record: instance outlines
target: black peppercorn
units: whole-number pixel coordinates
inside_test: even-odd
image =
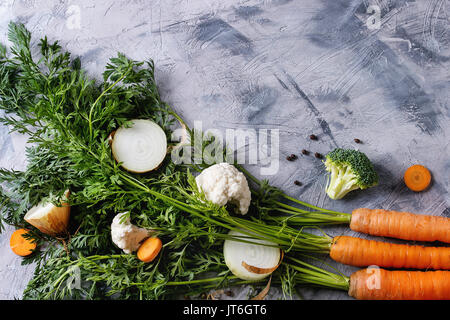
[[[323,156],[319,153],[317,151],[314,155],[316,156],[314,157],[321,159],[322,157]]]
[[[285,158],[289,161],[292,161],[298,158],[297,157],[295,154],[292,154],[288,156]]]
[[[361,143],[361,140],[357,138],[355,138],[354,141],[356,143]]]
[[[303,185],[302,184],[300,181],[296,180],[294,182],[295,185],[299,186]]]
[[[316,135],[312,134],[308,137],[312,140],[317,140],[318,139]]]
[[[304,149],[301,150],[301,151],[303,155],[308,155],[309,153],[310,152]]]

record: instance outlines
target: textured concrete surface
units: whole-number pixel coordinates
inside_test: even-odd
[[[280,173],[270,177],[270,181],[291,195],[318,205],[348,212],[359,206],[403,210],[434,215],[450,215],[449,183],[450,169],[450,107],[450,31],[449,26],[450,2],[443,0],[396,1],[328,0],[193,1],[183,0],[153,1],[10,1],[0,0],[0,41],[5,41],[7,23],[11,20],[23,22],[32,31],[35,39],[45,34],[52,40],[58,39],[72,54],[81,56],[84,65],[92,76],[98,77],[108,59],[119,50],[136,59],[154,58],[157,68],[157,78],[164,98],[192,124],[194,120],[203,120],[203,128],[276,128],[280,130]],[[322,163],[313,157],[300,155],[303,148],[324,154],[336,146],[363,150],[373,161],[380,175],[380,185],[364,192],[354,192],[343,201],[329,200],[323,191],[326,180]],[[19,297],[32,272],[32,267],[19,267],[20,260],[9,251],[7,244],[10,232],[0,235],[0,299]],[[415,163],[426,165],[433,173],[433,185],[427,192],[413,193],[406,188],[402,180],[403,170]],[[24,165],[22,139],[8,136],[6,128],[0,128],[1,165],[7,167]],[[345,292],[304,289],[301,294],[308,299],[349,299]],[[331,235],[354,233],[343,227],[325,229]],[[333,264],[339,270],[348,275],[357,268]],[[299,154],[298,160],[289,163],[284,157],[292,153]],[[258,175],[258,166],[248,166],[249,170]],[[312,142],[308,137],[312,132],[320,138]],[[293,185],[294,180],[302,181],[303,187]],[[361,139],[363,144],[354,144],[353,138]]]

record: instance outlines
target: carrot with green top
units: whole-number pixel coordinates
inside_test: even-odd
[[[285,265],[287,265],[296,271],[295,279],[297,284],[304,285],[311,285],[347,291],[350,296],[360,300],[450,300],[450,271],[413,271],[397,270],[391,271],[375,267],[371,267],[359,270],[355,272],[349,277],[339,273],[335,273],[312,265],[301,260],[289,256]]]
[[[338,224],[349,224],[352,230],[377,236],[382,236],[407,240],[424,241],[437,241],[450,243],[450,218],[437,216],[424,215],[398,211],[378,209],[357,208],[351,214],[322,208],[308,203],[287,195],[281,192],[280,200],[275,200],[271,199],[266,204],[264,201],[256,203],[271,214],[264,215],[264,220],[296,227],[316,226]],[[258,180],[242,167],[238,168],[255,183],[260,185],[263,192],[265,184]],[[281,201],[282,199],[295,204],[295,206]],[[261,195],[257,192],[253,191],[256,197]],[[427,177],[424,181],[428,181]]]
[[[407,240],[433,242],[438,241],[446,243],[450,243],[450,218],[444,217],[410,213],[411,212],[379,209],[358,208],[352,211],[352,214],[342,213],[333,215],[319,212],[300,212],[300,208],[297,213],[291,209],[278,210],[289,215],[272,215],[266,218],[267,221],[273,221],[277,223],[282,223],[292,227],[300,227],[312,225],[319,226],[319,225],[340,224],[347,223],[353,231],[359,232],[376,236],[380,236]]]
[[[404,268],[446,270],[450,270],[450,247],[435,247],[401,244],[394,244],[382,241],[362,239],[357,237],[345,236],[338,236],[333,238],[326,235],[319,235],[310,233],[290,227],[284,226],[281,232],[279,226],[266,226],[273,229],[272,233],[264,233],[262,237],[268,237],[275,234],[274,241],[282,237],[282,241],[276,242],[281,249],[291,251],[291,250],[303,253],[316,253],[329,254],[331,258],[338,262],[355,266],[366,266],[375,265],[388,268]],[[248,227],[252,227],[250,221]],[[253,222],[257,227],[258,223]],[[242,219],[237,218],[240,222]]]

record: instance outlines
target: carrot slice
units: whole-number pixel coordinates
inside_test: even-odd
[[[421,165],[413,165],[406,170],[404,175],[404,179],[405,183],[410,190],[418,192],[426,189],[429,185],[431,181],[431,175],[428,169]]]
[[[27,256],[31,254],[35,249],[37,245],[36,244],[36,243],[23,237],[26,234],[30,231],[26,229],[17,229],[12,235],[10,239],[10,246],[13,252],[18,255],[21,256]]]
[[[159,253],[162,247],[162,242],[159,238],[155,237],[151,237],[144,241],[139,248],[137,252],[137,255],[138,259],[144,262],[150,262],[154,260]]]

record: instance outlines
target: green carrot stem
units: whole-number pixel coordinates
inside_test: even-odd
[[[286,222],[292,225],[309,226],[313,225],[336,224],[346,224],[350,223],[351,215],[345,215],[341,216],[333,215],[331,216],[325,213],[312,213],[300,214],[286,210],[282,210],[278,209],[277,211],[284,213],[291,213],[287,216],[271,216],[265,217],[265,220],[270,220],[280,222]]]
[[[348,213],[344,213],[331,210],[325,209],[319,207],[300,200],[294,198],[287,195],[283,192],[281,190],[281,196],[287,200],[289,200],[296,203],[308,208],[314,209],[318,211],[327,213],[331,214],[344,215],[348,215]],[[250,173],[244,168],[240,165],[236,165],[239,169],[241,171],[248,177],[257,185],[261,185],[261,181],[259,180]],[[305,211],[295,207],[290,206],[276,200],[276,204],[285,208],[291,209],[292,211],[305,212],[307,211]]]
[[[160,199],[170,203],[180,209],[215,224],[230,230],[235,230],[258,239],[270,241],[278,244],[290,250],[292,248],[296,250],[314,252],[329,252],[330,241],[322,241],[319,243],[314,242],[309,238],[304,239],[304,234],[300,231],[291,232],[291,236],[285,236],[281,233],[276,234],[273,229],[280,231],[279,228],[269,226],[264,224],[256,223],[244,219],[229,217],[218,217],[215,219],[203,214],[200,210],[190,205],[157,192],[149,188],[136,179],[121,172],[121,177],[128,183]]]
[[[309,284],[348,291],[349,289],[350,281],[349,277],[345,276],[341,274],[337,274],[326,270],[312,265],[303,261],[292,257],[286,258],[296,264],[292,264],[285,262],[284,264],[289,266],[297,271],[296,278],[297,282],[303,284]]]

